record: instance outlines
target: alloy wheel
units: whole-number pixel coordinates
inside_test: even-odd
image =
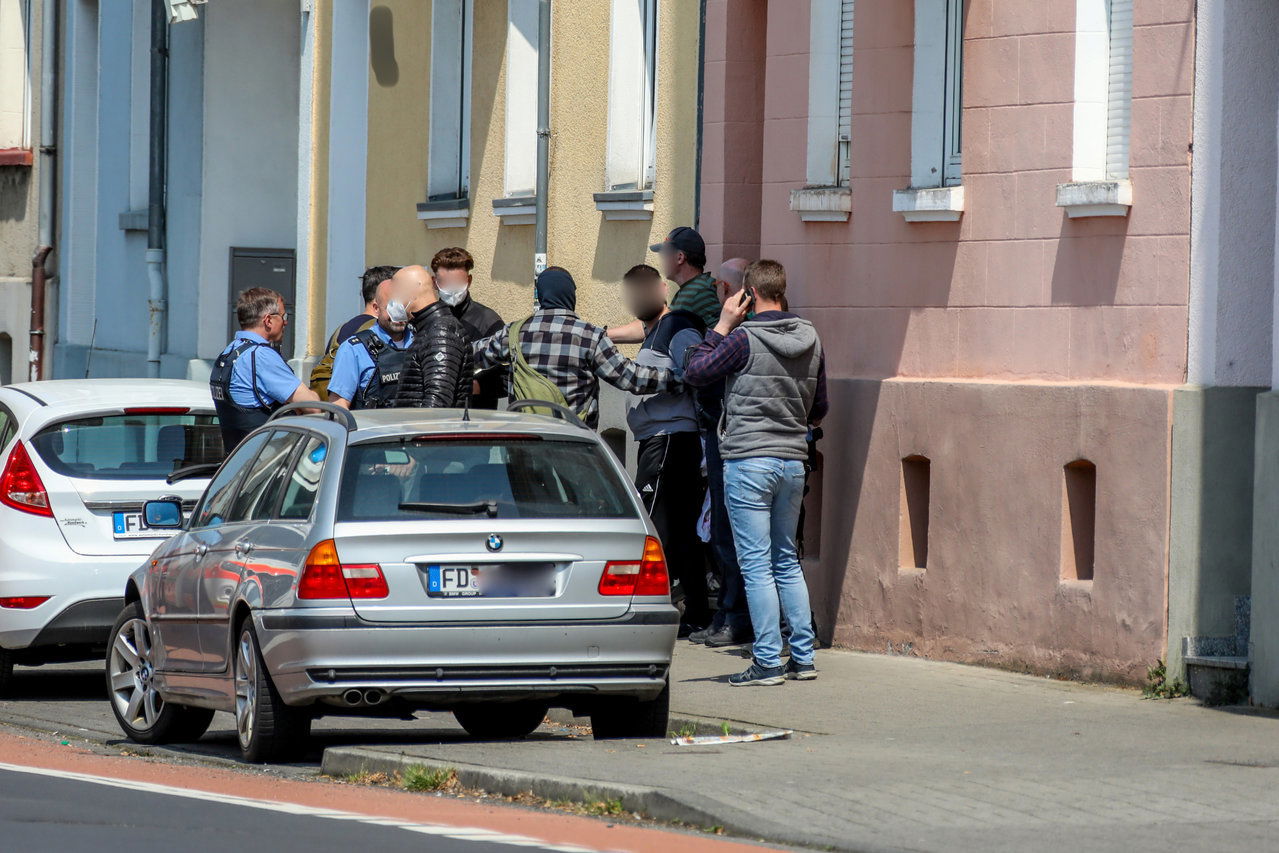
[[[235,713],[239,743],[242,749],[247,749],[252,741],[256,721],[257,699],[257,653],[253,636],[247,626],[241,633],[235,660]]]
[[[149,628],[144,619],[136,618],[125,622],[115,634],[109,656],[110,664],[109,675],[113,703],[122,719],[139,731],[149,730],[155,725],[165,705],[154,685],[154,667],[153,650]]]

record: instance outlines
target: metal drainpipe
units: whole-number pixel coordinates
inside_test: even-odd
[[[540,274],[547,266],[547,249],[549,174],[550,102],[551,68],[551,0],[539,0],[538,57],[537,167],[534,275]]]
[[[149,378],[157,378],[160,374],[162,345],[167,312],[165,266],[165,230],[167,114],[168,16],[165,0],[152,0],[151,31],[149,166],[148,245],[145,257],[149,284],[149,324],[147,356]]]
[[[42,3],[41,50],[41,87],[40,168],[38,192],[38,240],[40,245],[33,258],[28,377],[31,382],[44,379],[45,305],[49,277],[45,264],[53,248],[56,218],[56,196],[55,191],[56,169],[57,96],[56,87],[58,2]]]

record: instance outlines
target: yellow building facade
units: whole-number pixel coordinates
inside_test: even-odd
[[[428,264],[436,250],[458,244],[475,256],[473,295],[511,321],[531,313],[534,247],[533,200],[536,129],[537,0],[384,0],[371,7],[365,258],[368,264]],[[696,209],[699,36],[699,3],[647,0],[558,0],[552,4],[552,63],[547,263],[567,268],[579,283],[578,314],[600,325],[628,321],[619,293],[621,275],[636,262],[657,263],[648,248],[675,226],[693,224]]]

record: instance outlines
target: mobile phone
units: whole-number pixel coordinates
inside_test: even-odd
[[[754,307],[756,300],[755,288],[750,287],[743,288],[741,300],[748,311]]]

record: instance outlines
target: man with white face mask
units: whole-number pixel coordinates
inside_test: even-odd
[[[461,323],[468,342],[472,344],[494,334],[504,326],[503,321],[495,311],[473,299],[470,292],[474,260],[466,248],[450,247],[436,253],[430,264],[440,301],[449,307],[454,317]],[[505,391],[502,370],[490,370],[477,375],[472,388],[471,408],[495,409]]]
[[[377,318],[374,325],[357,333],[341,344],[335,356],[332,377],[328,384],[328,401],[351,409],[384,408],[394,406],[406,353],[413,341],[413,331],[407,327],[406,312],[392,311],[399,303],[394,301],[393,282],[389,279],[378,286],[374,302]]]
[[[395,406],[426,408],[462,408],[469,398],[474,373],[470,348],[462,326],[439,297],[432,276],[424,267],[413,265],[402,269],[392,278],[393,298],[388,304],[388,314],[393,320],[406,315],[412,326],[414,341],[405,358],[395,402]]]

